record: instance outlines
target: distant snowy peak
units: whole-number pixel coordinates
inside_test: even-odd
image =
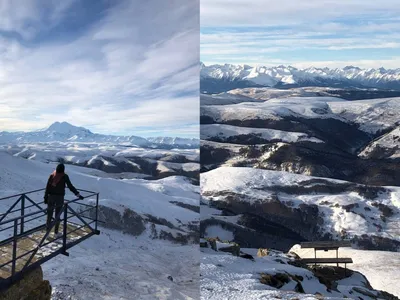
[[[71,124],[67,122],[56,122],[51,125],[45,130],[42,131],[64,134],[76,135],[85,134],[93,134],[91,131],[83,127],[78,127]]]
[[[47,128],[30,132],[0,132],[0,143],[10,143],[17,142],[21,143],[40,142],[73,142],[96,143],[111,143],[133,145],[141,147],[150,147],[155,146],[171,148],[172,147],[176,147],[199,148],[199,140],[193,139],[162,137],[148,139],[137,136],[121,136],[97,134],[83,127],[78,127],[66,122],[55,122]]]
[[[387,69],[383,68],[375,69],[363,69],[352,66],[347,66],[343,69],[337,68],[333,69],[327,68],[318,68],[312,67],[303,69],[299,69],[291,66],[280,66],[274,67],[239,65],[223,64],[225,65],[212,65],[208,66],[201,64],[201,79],[205,82],[210,79],[226,81],[245,81],[251,84],[272,87],[276,87],[288,85],[295,86],[308,86],[312,85],[321,86],[337,86],[360,87],[395,89],[400,90],[400,69]]]

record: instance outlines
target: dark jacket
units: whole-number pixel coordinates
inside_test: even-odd
[[[44,198],[47,199],[49,194],[50,195],[60,195],[64,196],[65,194],[65,188],[66,184],[67,186],[71,191],[73,193],[76,195],[80,194],[79,193],[75,187],[72,184],[67,174],[64,174],[63,179],[62,177],[56,186],[52,185],[53,174],[51,174],[48,180],[45,192]]]

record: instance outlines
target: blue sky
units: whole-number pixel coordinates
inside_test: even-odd
[[[65,121],[78,126],[83,126],[94,132],[121,135],[198,137],[199,103],[198,95],[199,75],[199,1],[163,0],[132,1],[126,0],[98,0],[94,1],[76,0],[23,0],[19,1],[1,0],[0,8],[0,131],[28,131],[43,128],[56,121]]]
[[[300,67],[343,67],[347,65],[353,65],[366,68],[400,68],[400,6],[397,0],[350,0],[309,0],[305,1],[293,0],[272,1],[268,0],[237,0],[233,6],[232,1],[224,0],[200,0],[201,28],[201,59],[206,65],[216,63],[227,63],[271,66],[285,64]]]

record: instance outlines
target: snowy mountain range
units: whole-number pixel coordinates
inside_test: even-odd
[[[20,143],[43,142],[74,142],[97,143],[108,143],[134,145],[134,146],[154,148],[169,148],[173,147],[184,148],[199,148],[199,139],[161,137],[157,138],[151,138],[147,139],[139,136],[121,136],[97,134],[83,127],[78,127],[66,122],[56,122],[47,128],[30,132],[0,132],[0,143],[9,143],[16,142]]]
[[[326,67],[324,68],[317,68],[313,67],[301,69],[290,66],[267,67],[263,66],[235,65],[230,64],[218,65],[220,64],[206,66],[202,62],[201,67],[201,91],[209,93],[223,92],[237,88],[256,87],[270,87],[283,88],[313,86],[344,88],[372,88],[396,90],[400,91],[400,69],[387,69],[383,68],[375,69],[363,69],[353,66],[348,66],[342,69],[338,68],[331,69]]]

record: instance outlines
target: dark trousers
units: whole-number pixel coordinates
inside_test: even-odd
[[[48,229],[49,228],[50,228],[54,211],[55,211],[55,215],[54,218],[59,214],[63,206],[64,200],[64,196],[60,195],[49,195],[48,198],[47,219],[46,225]],[[59,229],[60,221],[58,220],[55,225],[55,227],[54,231],[57,235]]]

